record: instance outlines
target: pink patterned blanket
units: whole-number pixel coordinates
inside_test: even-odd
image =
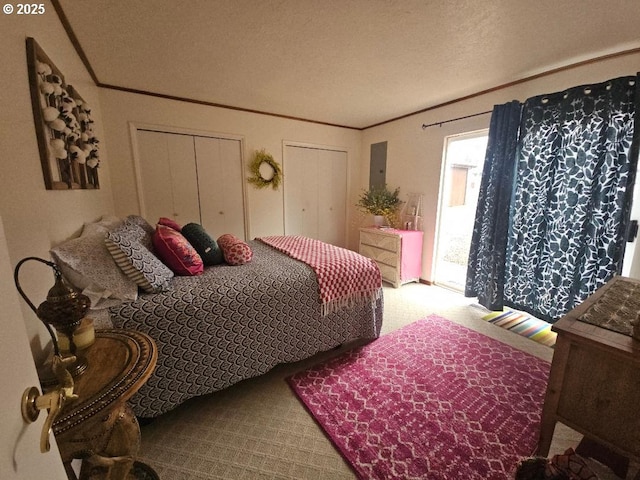
[[[352,251],[309,238],[301,236],[268,236],[257,239],[296,259],[303,262],[310,266],[316,274],[319,286],[323,315],[336,311],[345,306],[351,305],[362,299],[368,299],[374,303],[380,296],[382,283],[380,271],[376,263],[372,260]]]

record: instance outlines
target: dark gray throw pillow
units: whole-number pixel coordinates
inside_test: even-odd
[[[183,226],[181,232],[183,236],[187,239],[201,257],[205,266],[217,265],[223,262],[223,254],[216,241],[212,239],[201,225],[196,223],[190,223]]]

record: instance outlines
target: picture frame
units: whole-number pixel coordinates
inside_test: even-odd
[[[90,106],[71,85],[67,85],[63,74],[33,38],[27,37],[26,42],[27,63],[30,92],[37,140],[45,186],[47,190],[98,189],[100,185],[98,171],[100,162],[99,149],[99,141],[94,132]]]

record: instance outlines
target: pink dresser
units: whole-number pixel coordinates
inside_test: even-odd
[[[403,284],[420,280],[421,275],[422,257],[423,231],[389,229],[372,227],[360,228],[359,253],[376,261],[380,269],[383,279],[397,288]]]

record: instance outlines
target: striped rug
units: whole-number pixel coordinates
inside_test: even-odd
[[[551,331],[551,324],[522,312],[516,311],[507,310],[500,312],[492,312],[482,317],[484,320],[545,345],[553,348],[555,344],[557,334]]]

